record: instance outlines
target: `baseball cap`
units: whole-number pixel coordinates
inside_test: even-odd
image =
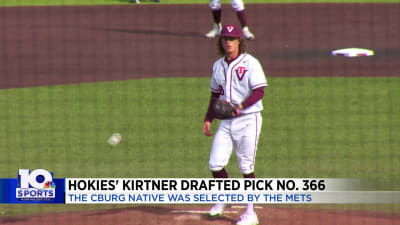
[[[241,33],[242,35],[241,29],[236,25],[227,25],[223,26],[220,36],[222,37],[220,38],[228,37],[237,38],[241,38]]]

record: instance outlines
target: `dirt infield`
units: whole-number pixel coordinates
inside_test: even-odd
[[[212,23],[208,5],[128,5],[130,6],[64,7],[22,7],[0,8],[0,89],[5,88],[141,78],[177,76],[209,76],[212,62],[216,59],[215,41],[204,38],[204,34],[211,28]],[[247,4],[248,20],[257,39],[249,44],[249,51],[263,63],[268,77],[283,76],[400,76],[400,4]],[[331,50],[346,47],[361,47],[375,50],[376,55],[371,57],[347,58],[329,55]],[[223,23],[237,23],[237,19],[229,4],[223,6]]]
[[[211,28],[211,16],[207,5],[130,5],[132,6],[64,7],[18,7],[0,8],[0,89],[33,86],[159,77],[196,76],[210,76],[212,62],[216,59],[215,41],[204,38],[204,34]],[[400,76],[400,4],[280,4],[258,5],[247,4],[249,24],[257,39],[249,43],[249,51],[260,59],[269,77],[328,76]],[[237,210],[218,219],[212,220],[202,213],[181,212],[185,210],[198,210],[207,211],[209,206],[139,206],[121,209],[15,217],[0,217],[0,224],[76,224],[95,225],[99,224],[144,225],[154,224],[171,225],[235,224],[242,210]],[[389,225],[400,224],[400,216],[363,212],[285,209],[266,206],[257,210],[262,225]],[[346,47],[361,47],[375,50],[376,55],[371,57],[347,58],[329,55],[331,50]],[[223,18],[224,23],[237,23],[235,15],[229,5],[224,5]]]

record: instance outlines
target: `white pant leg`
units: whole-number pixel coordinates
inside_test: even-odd
[[[255,114],[246,115],[235,119],[234,123],[232,124],[234,132],[233,138],[236,146],[236,154],[239,168],[242,174],[248,174],[254,172],[255,159],[259,137],[261,130],[262,122],[262,118],[260,113],[253,113]]]
[[[230,120],[222,120],[220,123],[219,127],[214,137],[211,150],[209,163],[209,167],[211,171],[218,171],[222,169],[228,164],[232,151],[233,145],[233,141],[230,132]]]
[[[210,0],[210,1],[209,5],[212,10],[216,10],[221,9],[221,0]]]
[[[237,11],[241,11],[245,9],[244,5],[243,0],[231,0],[231,4],[234,10]]]

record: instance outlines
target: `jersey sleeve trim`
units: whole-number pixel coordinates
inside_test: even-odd
[[[260,87],[266,87],[267,85],[267,83],[261,83],[259,84],[258,84],[251,86],[251,89],[256,89]]]
[[[220,93],[220,90],[216,89],[209,88],[211,89],[208,89],[212,92],[216,93]]]

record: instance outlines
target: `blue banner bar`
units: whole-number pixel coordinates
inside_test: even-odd
[[[0,203],[15,204],[65,204],[65,178],[60,178],[52,179],[56,187],[45,189],[18,189],[18,178],[4,178],[4,179],[0,178]],[[17,197],[17,190],[19,190],[19,197]],[[38,198],[38,196],[45,196],[42,198]],[[44,195],[51,192],[51,195]],[[27,198],[24,194],[28,194]]]
[[[5,184],[4,179],[0,179],[0,203],[5,203],[5,187],[4,189]]]

